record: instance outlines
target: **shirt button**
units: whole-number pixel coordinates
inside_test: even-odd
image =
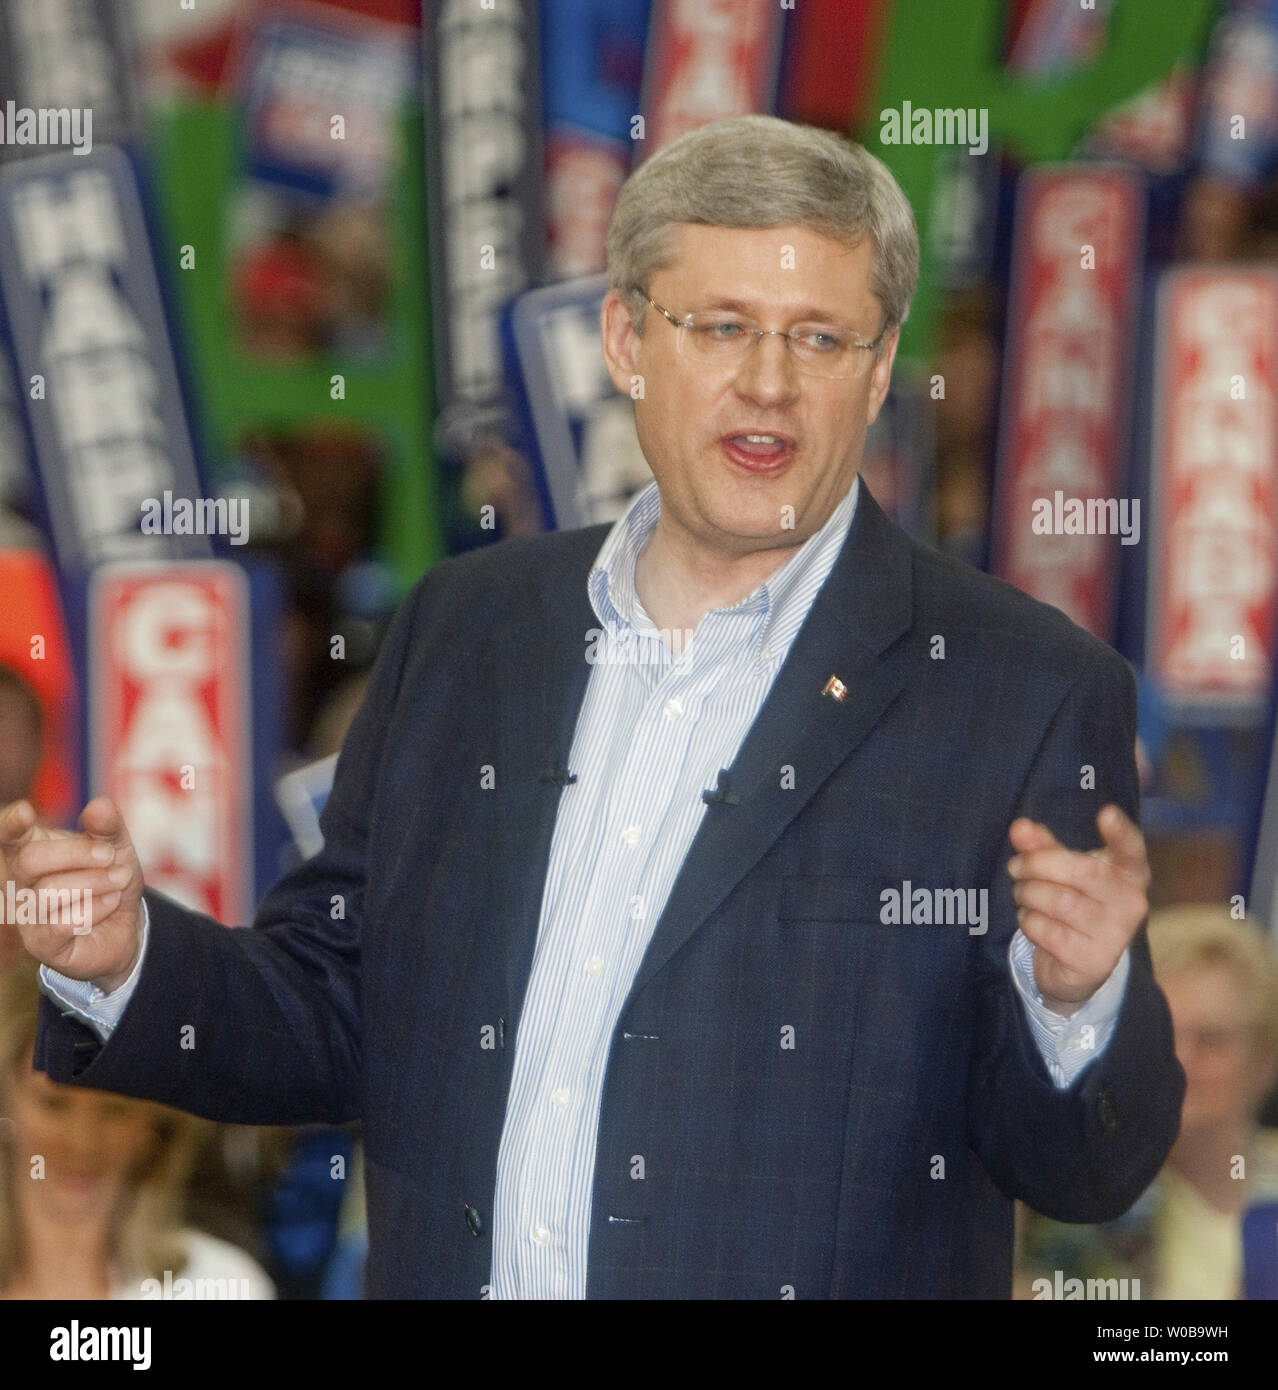
[[[601,974],[604,962],[600,956],[596,955],[588,959],[585,967],[588,974],[593,977],[597,977]]]
[[[540,1246],[544,1246],[548,1244],[551,1234],[548,1228],[541,1224],[534,1226],[531,1232],[531,1240]]]
[[[681,703],[678,699],[672,698],[665,703],[663,710],[664,715],[669,719],[674,719],[679,717],[683,712],[683,708]]]
[[[569,1104],[570,1095],[567,1088],[561,1087],[553,1093],[552,1100],[555,1106],[560,1109],[564,1109]]]
[[[641,831],[639,827],[633,825],[625,829],[622,835],[622,839],[627,845],[632,847],[638,843],[641,837]]]
[[[767,662],[771,660],[773,653],[769,647],[764,647],[760,654],[760,661]]]

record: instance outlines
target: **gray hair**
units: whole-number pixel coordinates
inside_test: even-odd
[[[675,227],[682,223],[749,229],[801,225],[851,246],[869,235],[873,256],[871,288],[886,314],[881,342],[906,320],[918,277],[919,241],[912,208],[887,166],[855,142],[829,131],[757,114],[712,122],[686,134],[648,159],[627,178],[619,193],[606,240],[609,285],[621,293],[637,331],[642,334],[650,276],[675,262]]]

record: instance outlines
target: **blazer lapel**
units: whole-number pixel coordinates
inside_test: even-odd
[[[564,789],[573,734],[592,668],[586,659],[589,633],[599,625],[586,588],[589,571],[611,527],[605,524],[566,534],[563,549],[553,549],[546,570],[529,572],[530,584],[536,584],[520,614],[497,635],[497,651],[510,654],[506,674],[513,688],[500,694],[501,760],[496,768],[500,854],[491,869],[498,880],[496,902],[504,918],[506,979],[512,1027],[521,1007],[533,957],[557,808]]]

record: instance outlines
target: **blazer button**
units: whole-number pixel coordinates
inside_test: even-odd
[[[1102,1129],[1106,1134],[1111,1135],[1115,1132],[1118,1126],[1118,1119],[1117,1110],[1112,1092],[1107,1087],[1100,1090],[1097,1097],[1097,1115]]]
[[[483,1221],[478,1209],[467,1203],[464,1207],[465,1218],[467,1225],[472,1234],[477,1237],[483,1233]]]

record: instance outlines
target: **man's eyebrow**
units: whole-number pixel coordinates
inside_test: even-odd
[[[793,310],[793,319],[798,322],[813,320],[832,323],[848,323],[847,319],[822,307],[806,305]],[[722,296],[703,302],[702,307],[706,309],[723,309],[756,317],[758,312],[754,306],[733,298]]]

